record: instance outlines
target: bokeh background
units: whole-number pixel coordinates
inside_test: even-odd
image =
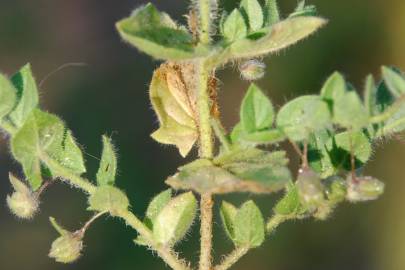
[[[41,86],[42,107],[64,118],[85,150],[89,177],[93,177],[96,171],[101,150],[101,134],[111,135],[119,150],[119,168],[118,186],[126,189],[136,213],[142,217],[150,197],[166,187],[162,181],[183,162],[173,147],[162,147],[150,139],[149,135],[158,125],[149,103],[147,90],[152,70],[160,64],[123,43],[114,29],[114,22],[128,15],[132,9],[145,2],[136,0],[73,0],[67,1],[33,0],[0,0],[0,71],[10,75],[27,62],[31,62],[38,82],[65,63],[85,63],[85,65],[65,68],[47,79]],[[405,270],[405,181],[404,176],[405,144],[397,141],[380,143],[365,171],[387,182],[386,192],[380,200],[364,204],[344,205],[338,209],[332,218],[325,222],[309,220],[284,224],[264,245],[241,260],[233,269],[278,270]],[[405,70],[405,1],[401,0],[312,0],[322,15],[330,19],[329,25],[302,43],[267,59],[267,76],[258,82],[278,106],[298,95],[318,92],[323,82],[332,71],[339,70],[361,91],[365,76],[370,72],[379,77],[379,68],[381,64],[395,65]],[[40,214],[32,221],[24,222],[13,217],[7,210],[5,198],[11,191],[7,175],[9,171],[19,171],[17,164],[10,158],[5,138],[0,138],[0,270],[35,270],[94,269],[103,270],[166,269],[161,260],[143,248],[134,245],[132,241],[136,234],[120,221],[109,218],[96,222],[86,234],[84,256],[72,265],[57,264],[46,256],[51,243],[58,235],[48,223],[48,216],[53,216],[69,229],[74,230],[84,223],[90,215],[86,210],[86,198],[82,193],[59,183],[51,186],[43,196]],[[230,127],[237,121],[239,103],[248,84],[240,80],[235,67],[219,71],[221,86],[220,100],[226,125]],[[153,1],[161,10],[166,10],[179,21],[184,21],[183,15],[190,3],[183,0]],[[194,226],[186,241],[178,247],[194,261],[198,260],[198,226]],[[216,259],[233,248],[216,222]],[[264,197],[254,197],[268,215],[276,196]],[[296,0],[281,0],[280,5],[285,15],[295,7]],[[244,195],[226,198],[237,202],[253,196]]]

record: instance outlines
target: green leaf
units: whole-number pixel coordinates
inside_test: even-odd
[[[327,101],[331,108],[333,107],[333,101],[339,98],[345,94],[346,90],[346,82],[343,76],[339,72],[335,72],[330,76],[324,84],[321,90],[321,97],[326,101]]]
[[[383,66],[382,69],[382,73],[384,80],[387,85],[390,92],[396,97],[398,97],[404,94],[405,94],[405,76],[402,74],[396,69]]]
[[[245,17],[248,23],[250,31],[255,31],[260,29],[263,25],[264,19],[263,12],[262,8],[257,0],[242,0],[240,4],[240,10],[241,12]]]
[[[235,237],[234,241],[237,246],[241,246],[256,247],[260,246],[263,242],[265,237],[265,227],[263,217],[259,209],[254,202],[250,200],[244,203],[238,211],[235,217],[234,226],[234,233]]]
[[[346,131],[338,134],[333,137],[327,142],[326,147],[330,157],[332,163],[334,167],[338,168],[342,168],[346,170],[351,170],[350,154],[352,150],[355,158],[355,162],[356,168],[364,166],[364,165],[369,159],[371,157],[372,151],[370,140],[363,132],[359,131],[355,132]]]
[[[117,164],[117,160],[115,152],[114,146],[111,142],[110,138],[104,135],[102,138],[103,144],[103,150],[102,154],[99,168],[97,174],[97,182],[99,186],[106,185],[114,185],[116,176]]]
[[[299,2],[295,10],[292,14],[289,15],[289,18],[301,16],[314,16],[317,14],[317,10],[315,6],[313,5],[306,6],[305,4],[305,0],[304,0],[300,2]]]
[[[333,122],[343,127],[348,128],[358,129],[364,127],[368,125],[368,115],[367,111],[362,102],[360,98],[354,90],[349,88],[346,83],[345,80],[341,74],[336,72],[332,75],[331,75],[324,85],[321,91],[321,95],[324,100],[328,103],[333,113]],[[357,117],[352,117],[355,115]]]
[[[326,130],[321,130],[311,135],[309,140],[308,149],[308,159],[310,167],[315,171],[320,174],[321,178],[326,178],[333,175],[337,173],[337,169],[332,163],[331,157],[326,145],[330,139],[331,141],[334,135],[330,131]]]
[[[393,95],[391,94],[385,81],[382,81],[378,84],[377,89],[376,98],[375,102],[373,106],[373,115],[377,115],[382,113],[383,112],[393,104],[395,99]]]
[[[62,144],[62,150],[59,154],[53,157],[63,166],[69,169],[74,173],[78,175],[83,174],[86,170],[86,169],[82,152],[80,148],[77,144],[70,130],[67,130],[65,134],[66,134],[64,140]]]
[[[235,142],[242,143],[243,146],[243,144],[256,146],[257,145],[266,145],[271,144],[278,143],[284,140],[285,140],[285,136],[280,130],[276,129],[272,129],[272,130],[253,132],[255,133],[242,133],[237,136],[239,136]]]
[[[38,109],[33,111],[38,129],[39,144],[38,147],[38,153],[44,152],[51,158],[58,162],[58,163],[72,172],[79,175],[87,171],[84,165],[84,161],[81,149],[77,145],[71,131],[66,129],[62,120],[56,116],[39,110]]]
[[[38,128],[34,114],[31,114],[25,123],[12,138],[10,143],[11,145],[11,150],[15,159],[22,165],[24,173],[33,190],[37,190],[41,185],[42,182],[41,167],[40,161],[38,157],[38,145],[39,143]]]
[[[223,32],[222,34],[227,41],[231,42],[240,39],[244,38],[247,34],[247,27],[245,23],[245,21],[241,13],[238,9],[234,9],[226,19],[223,25]]]
[[[197,208],[197,202],[192,192],[187,192],[189,193],[184,193],[170,200],[169,204],[166,204],[157,216],[154,223],[153,230],[153,234],[156,240],[159,243],[164,245],[173,246],[174,244],[182,239],[189,229],[195,217]]]
[[[358,94],[354,91],[349,91],[339,98],[335,99],[333,105],[333,121],[337,124],[341,126],[346,128],[359,129],[368,125],[369,116]]]
[[[297,187],[291,182],[287,187],[286,193],[282,199],[278,202],[274,208],[274,212],[279,215],[293,215],[302,212],[302,206],[299,197],[299,195]]]
[[[326,20],[318,17],[297,17],[282,21],[270,27],[263,28],[260,35],[256,35],[252,37],[248,37],[234,42],[227,49],[227,55],[224,59],[224,63],[235,59],[246,58],[253,58],[276,52],[294,44],[300,40],[305,38],[316,31],[326,23]]]
[[[267,0],[265,1],[264,14],[264,21],[265,26],[270,26],[280,21],[280,16],[276,0]]]
[[[356,169],[364,166],[371,156],[372,150],[370,140],[363,132],[359,131],[350,132],[348,131],[339,133],[335,135],[325,130],[317,133],[312,136],[309,142],[308,153],[308,158],[311,168],[315,171],[320,174],[321,178],[326,178],[336,174],[341,169],[349,171],[351,170],[350,154],[352,148],[354,153]]]
[[[23,66],[17,74],[13,75],[11,79],[17,91],[17,104],[13,110],[9,115],[9,117],[14,124],[18,127],[21,127],[25,121],[29,116],[32,110],[38,106],[38,94],[37,85],[32,73],[30,64]]]
[[[172,197],[172,193],[171,189],[166,189],[168,190],[163,191],[153,198],[148,207],[146,211],[145,219],[144,223],[148,225],[148,227],[152,229],[156,218],[163,208],[168,204]]]
[[[177,26],[175,22],[165,13],[159,11],[150,3],[137,9],[131,14],[131,16],[118,22],[116,26],[122,38],[141,51],[146,53],[157,59],[174,60],[181,60],[194,58],[203,55],[203,52],[197,52],[193,45],[193,36],[183,27]]]
[[[242,102],[240,113],[240,117],[243,128],[247,133],[251,133],[265,129],[271,128],[274,120],[274,111],[273,106],[271,102],[255,84],[251,84]]]
[[[24,172],[34,191],[42,184],[42,178],[40,157],[43,153],[56,161],[62,166],[79,175],[85,172],[84,162],[81,150],[76,144],[70,131],[66,130],[62,121],[57,117],[51,114],[43,112],[36,108],[30,115],[23,125],[11,139],[11,149],[14,156],[22,165]]]
[[[109,212],[113,216],[117,216],[120,212],[128,210],[129,205],[129,201],[127,197],[124,192],[113,186],[106,185],[104,186],[98,186],[95,192],[90,195],[89,200],[89,205],[88,210],[91,210],[101,212]]]
[[[364,106],[367,112],[370,116],[374,115],[375,111],[375,107],[377,102],[377,89],[374,78],[372,75],[368,75],[366,79],[366,81],[364,91]]]
[[[195,161],[179,168],[179,172],[173,176],[168,178],[166,183],[175,189],[191,189],[197,192],[202,193],[209,192],[215,194],[221,194],[235,192],[270,193],[282,189],[291,178],[290,172],[286,166],[287,160],[285,156],[285,152],[280,151],[268,152],[253,148],[245,149],[234,149],[230,152],[222,155],[211,161],[203,159]]]
[[[256,191],[269,192],[273,192],[282,189],[291,177],[289,170],[286,166],[288,161],[286,158],[284,151],[277,151],[269,152],[253,148],[248,148],[246,149],[235,149],[232,151],[221,155],[214,159],[214,163],[224,169],[230,172],[241,179],[248,185],[249,181],[252,185],[257,185],[258,190]]]
[[[225,201],[223,201],[220,208],[220,214],[223,226],[228,237],[229,237],[233,242],[235,237],[234,232],[234,225],[235,219],[238,209],[233,205]]]
[[[292,141],[300,141],[308,139],[311,133],[327,128],[331,125],[331,118],[327,103],[321,100],[320,96],[301,96],[289,102],[282,107],[277,116],[277,125]]]
[[[1,122],[3,117],[4,117],[10,113],[14,107],[16,102],[16,90],[11,82],[4,75],[0,74],[0,124]]]
[[[196,104],[196,97],[189,90],[192,80],[187,80],[190,76],[190,69],[194,67],[185,64],[183,65],[171,63],[164,63],[154,73],[150,87],[150,97],[152,105],[159,119],[160,127],[158,130],[151,134],[152,139],[164,144],[174,144],[179,150],[180,154],[184,157],[190,152],[198,137],[198,131],[196,123]]]

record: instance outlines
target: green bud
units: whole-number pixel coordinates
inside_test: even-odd
[[[317,207],[316,212],[313,213],[313,217],[319,220],[325,220],[331,215],[333,211],[333,207],[329,204],[328,203],[324,203],[322,204],[321,204]]]
[[[192,192],[188,192],[177,196],[172,199],[164,206],[160,212],[156,217],[153,226],[153,233],[156,240],[161,244],[165,245],[172,246],[183,238],[191,226],[196,214],[197,206],[197,202]]]
[[[7,204],[12,213],[14,213],[18,217],[24,219],[31,219],[38,210],[39,204],[36,194],[31,191],[24,183],[12,175],[10,173],[9,177],[11,183],[15,190],[15,191],[11,196],[7,195]]]
[[[327,184],[326,193],[328,201],[333,204],[337,204],[344,201],[346,197],[347,191],[347,186],[345,180],[337,176],[334,176],[327,179],[326,180]]]
[[[346,199],[352,202],[356,202],[374,200],[378,198],[384,191],[384,187],[385,187],[384,183],[375,178],[369,176],[361,177],[354,179],[350,176],[347,181],[348,183],[348,189]]]
[[[264,76],[265,72],[266,66],[263,62],[253,59],[241,63],[239,67],[239,68],[242,78],[248,81],[252,81],[260,79]]]
[[[321,180],[318,174],[313,171],[309,169],[301,169],[297,178],[296,185],[298,189],[298,193],[301,201],[305,206],[310,207],[317,207],[324,202],[323,184],[322,186]]]
[[[83,247],[83,243],[80,235],[71,233],[66,233],[61,236],[55,240],[52,244],[51,249],[49,253],[49,257],[54,258],[57,262],[64,263],[69,263],[73,262],[79,258],[81,254],[81,251]]]

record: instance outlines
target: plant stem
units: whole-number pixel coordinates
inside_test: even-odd
[[[266,225],[266,230],[268,234],[272,233],[279,225],[285,221],[286,221],[292,217],[286,216],[284,216],[276,214],[270,218],[269,219]]]
[[[245,246],[235,248],[229,255],[227,255],[220,265],[217,266],[213,269],[216,270],[226,270],[230,268],[232,266],[242,257],[250,250],[250,248]]]
[[[208,92],[208,71],[207,71],[203,60],[197,64],[196,70],[197,74],[197,86],[198,98],[197,102],[198,114],[199,119],[198,119],[200,142],[200,157],[210,159],[213,157],[213,149],[212,132],[210,120],[211,117],[210,112],[210,100]]]
[[[128,225],[129,225],[138,232],[159,255],[172,269],[177,270],[191,270],[184,261],[179,259],[175,253],[169,248],[156,243],[153,237],[152,233],[147,226],[142,223],[134,214],[127,210],[125,211],[119,211],[118,216],[124,219]],[[90,194],[94,193],[97,187],[95,186],[88,180],[72,173],[68,170],[50,158],[45,154],[41,154],[40,157],[43,162],[59,177],[64,181],[68,182],[75,186],[79,187],[87,193]],[[97,218],[100,215],[96,215]]]
[[[210,40],[211,24],[211,19],[214,15],[213,16],[213,11],[216,7],[212,5],[216,2],[213,0],[199,0],[198,2],[199,18],[199,39],[201,43],[205,44],[209,44]]]
[[[219,140],[226,151],[230,151],[231,147],[231,143],[230,143],[228,138],[227,137],[224,129],[222,125],[218,119],[216,118],[212,118],[211,120],[211,124],[213,128],[214,132]]]
[[[179,259],[177,255],[173,250],[168,247],[163,246],[157,243],[154,239],[152,233],[148,227],[132,213],[129,211],[122,211],[118,213],[118,216],[124,219],[128,225],[135,229],[141,236],[145,239],[152,249],[156,250],[158,254],[172,269],[177,270],[192,270],[183,260]]]
[[[201,248],[200,253],[199,270],[211,270],[212,264],[212,258],[211,254],[212,248],[212,231],[213,207],[214,201],[213,203],[212,195],[208,193],[201,195],[200,210],[201,227],[200,228],[201,238],[200,242]]]
[[[213,145],[211,123],[210,100],[208,92],[208,82],[209,72],[203,60],[200,60],[196,69],[198,98],[197,102],[199,121],[198,120],[200,141],[199,152],[201,158],[212,159],[213,155]],[[201,224],[200,231],[201,235],[200,244],[201,248],[200,253],[199,270],[211,270],[212,262],[211,252],[212,248],[212,224],[213,215],[212,211],[213,203],[212,196],[209,192],[201,195],[200,208],[200,216]]]
[[[380,137],[386,135],[391,134],[395,132],[395,128],[399,127],[400,126],[405,124],[405,116],[404,118],[400,118],[384,126],[380,129],[378,131],[376,134],[376,137]]]

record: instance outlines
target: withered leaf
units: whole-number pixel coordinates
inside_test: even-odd
[[[161,143],[166,144],[172,144],[176,146],[183,157],[187,155],[195,143],[198,138],[198,131],[196,121],[196,97],[192,89],[195,89],[191,75],[192,74],[193,64],[180,64],[168,62],[161,65],[154,73],[150,87],[150,96],[151,102],[159,120],[160,128],[151,134],[152,138]]]

